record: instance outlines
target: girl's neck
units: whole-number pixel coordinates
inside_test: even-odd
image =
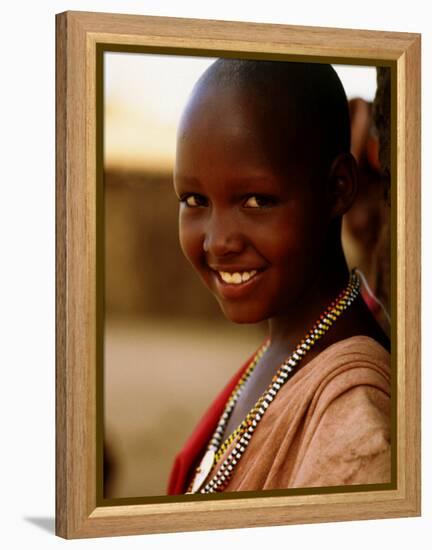
[[[325,255],[325,261],[315,273],[307,290],[294,301],[290,307],[289,311],[271,318],[268,322],[271,347],[274,351],[293,347],[299,343],[306,333],[330,304],[348,284],[349,272],[341,245],[334,249],[332,253]]]

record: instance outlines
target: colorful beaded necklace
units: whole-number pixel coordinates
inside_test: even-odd
[[[360,281],[355,269],[351,272],[348,285],[329,306],[287,359],[282,364],[274,376],[269,386],[239,426],[229,436],[223,443],[222,440],[225,428],[246,382],[270,344],[270,338],[267,339],[257,352],[246,370],[237,383],[229,398],[203,458],[189,487],[187,494],[199,492],[204,493],[222,492],[227,485],[236,465],[246,449],[258,424],[280,389],[291,376],[296,366],[311,348],[329,329],[345,309],[349,307],[360,292]],[[236,444],[215,475],[203,486],[212,468],[218,463],[230,444],[237,440]]]

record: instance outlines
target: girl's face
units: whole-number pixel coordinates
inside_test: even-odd
[[[303,160],[299,161],[293,147],[295,136],[278,127],[278,121],[265,114],[251,95],[230,88],[216,91],[206,90],[195,96],[185,112],[179,127],[174,182],[175,191],[180,201],[179,218],[179,236],[182,250],[205,284],[217,299],[226,317],[235,323],[255,323],[290,311],[290,306],[300,300],[310,281],[315,279],[325,258],[323,254],[329,221],[324,182],[322,186],[312,186]]]

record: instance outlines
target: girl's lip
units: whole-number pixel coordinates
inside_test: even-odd
[[[260,281],[262,279],[264,270],[260,270],[247,281],[237,284],[224,282],[218,272],[213,271],[213,276],[215,277],[217,290],[224,298],[231,299],[241,298],[246,295],[250,292],[254,290],[256,286]]]

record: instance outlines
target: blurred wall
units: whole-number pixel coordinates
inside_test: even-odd
[[[140,316],[144,315],[202,317],[221,321],[221,314],[216,301],[204,287],[181,251],[178,236],[178,201],[173,189],[172,175],[165,173],[130,172],[110,170],[105,175],[105,273],[106,284],[105,305],[107,315]]]

